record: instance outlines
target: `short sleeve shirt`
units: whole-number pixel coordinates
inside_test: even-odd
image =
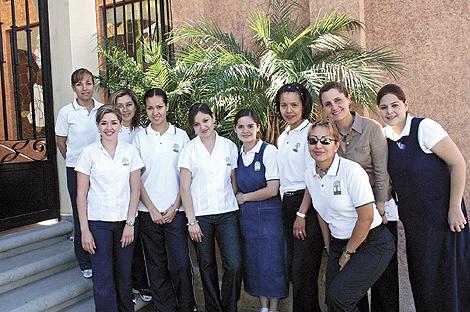
[[[90,185],[87,197],[87,204],[88,220],[111,221],[119,221],[126,220],[130,201],[130,173],[143,167],[143,163],[135,146],[124,142],[118,142],[116,148],[114,157],[112,158],[102,145],[100,141],[96,141],[84,149],[79,158],[75,171],[88,175],[90,180]]]
[[[308,120],[304,120],[299,126],[292,130],[288,127],[280,136],[278,139],[278,164],[280,179],[280,189],[281,197],[287,191],[294,191],[306,188],[304,177],[305,169],[314,162],[308,150],[307,141],[308,132],[311,126]]]
[[[263,158],[263,163],[265,167],[265,175],[266,181],[273,180],[279,180],[279,172],[277,164],[277,154],[278,152],[276,147],[270,144],[267,144],[264,151]],[[249,166],[253,161],[256,153],[260,153],[259,152],[263,143],[260,139],[255,146],[251,150],[246,153],[243,150],[243,146],[240,151],[244,166]]]
[[[425,153],[429,154],[433,153],[431,149],[439,142],[447,136],[448,134],[438,122],[428,118],[424,118],[421,122],[418,128],[418,141],[421,148]],[[405,126],[402,131],[400,135],[396,135],[393,131],[392,127],[388,126],[384,127],[384,133],[386,137],[394,141],[398,141],[401,137],[405,136],[409,136],[410,131],[411,127],[411,122],[414,117],[408,114],[406,119]]]
[[[66,167],[75,167],[79,156],[83,149],[88,145],[96,141],[99,137],[96,122],[96,115],[98,108],[102,106],[103,104],[93,99],[95,106],[90,112],[84,107],[78,104],[78,103],[75,99],[73,102],[61,108],[58,115],[55,127],[55,135],[67,138]]]
[[[151,125],[136,134],[133,143],[137,148],[144,163],[145,168],[142,174],[141,179],[146,191],[155,207],[162,213],[174,203],[179,193],[180,181],[179,171],[177,166],[179,157],[182,150],[189,143],[189,138],[186,132],[170,124],[168,129],[162,134],[152,129]],[[138,207],[139,211],[149,212],[147,208],[140,200]],[[183,210],[181,206],[179,210]]]
[[[316,172],[314,164],[305,173],[305,179],[314,207],[322,218],[328,225],[332,236],[338,239],[349,239],[351,236],[358,217],[356,208],[370,203],[374,203],[374,197],[367,174],[363,168],[355,162],[336,155],[326,175],[321,178]],[[373,208],[374,218],[371,225],[371,229],[381,224],[382,220],[377,210]]]
[[[231,141],[223,137],[216,135],[216,141],[211,154],[208,151],[199,137],[194,138],[183,150],[178,161],[178,168],[186,168],[192,173],[191,188],[190,186],[195,215],[199,216],[224,213],[232,211],[238,210],[238,206],[231,182],[231,171],[237,168],[238,150],[236,145]]]

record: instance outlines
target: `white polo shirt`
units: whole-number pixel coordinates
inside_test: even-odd
[[[448,134],[438,122],[428,118],[424,118],[421,122],[418,128],[418,141],[421,148],[425,153],[429,154],[433,153],[431,149],[439,142],[447,136]],[[408,114],[406,120],[405,125],[400,135],[397,136],[393,131],[392,127],[388,126],[384,127],[384,133],[386,137],[394,141],[398,141],[401,137],[405,136],[409,136],[411,128],[411,122],[414,117]]]
[[[266,181],[273,180],[279,180],[279,172],[277,164],[277,158],[278,152],[276,147],[268,143],[265,148],[262,161],[265,167],[265,175]],[[243,150],[243,145],[240,150],[240,154],[242,158],[244,166],[249,166],[254,160],[255,154],[259,152],[263,143],[263,140],[258,140],[257,144],[249,151],[246,154]]]
[[[145,166],[141,179],[146,191],[154,205],[160,212],[164,212],[168,208],[174,203],[179,192],[180,185],[178,163],[179,156],[184,146],[188,144],[189,138],[186,132],[170,124],[168,129],[162,134],[153,130],[150,125],[136,134],[133,143],[137,148]],[[139,211],[149,212],[147,208],[140,200],[138,207]],[[183,206],[178,208],[182,210]]]
[[[143,167],[143,163],[135,146],[124,142],[118,142],[115,153],[114,158],[112,158],[99,141],[91,144],[84,149],[79,158],[75,171],[83,173],[89,176],[90,180],[90,185],[87,197],[87,202],[88,220],[111,221],[119,221],[126,220],[130,201],[130,173]]]
[[[304,177],[305,170],[314,162],[308,150],[307,140],[308,134],[311,124],[305,119],[300,125],[289,132],[290,126],[278,137],[278,165],[280,177],[280,188],[281,198],[286,191],[294,191],[306,188]]]
[[[126,127],[123,125],[120,132],[118,137],[119,139],[119,141],[124,142],[131,144],[132,144],[134,138],[139,131],[143,131],[141,127],[136,127],[131,130],[131,128]]]
[[[313,205],[322,218],[328,225],[332,236],[338,239],[349,239],[351,236],[358,217],[356,208],[371,203],[375,203],[373,192],[366,171],[357,163],[339,156],[335,155],[333,162],[325,176],[322,179],[316,172],[315,165],[309,167],[305,174],[305,180],[312,199]],[[373,208],[374,218],[370,228],[374,228],[383,222],[377,210]]]
[[[238,206],[231,182],[231,171],[237,168],[238,149],[236,145],[230,140],[216,134],[216,141],[212,153],[210,154],[199,137],[193,138],[183,150],[178,161],[178,168],[186,168],[192,173],[191,190],[194,211],[196,216],[226,213],[227,212],[238,210]]]
[[[75,167],[78,160],[78,158],[84,147],[96,141],[99,136],[96,124],[96,113],[98,108],[103,105],[103,104],[93,99],[95,106],[90,112],[84,107],[78,104],[76,98],[72,103],[68,104],[60,109],[55,126],[55,135],[67,138],[66,167]]]

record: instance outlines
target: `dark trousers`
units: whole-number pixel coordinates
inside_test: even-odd
[[[73,167],[66,167],[67,181],[67,186],[71,202],[74,230],[74,250],[77,261],[81,270],[90,269],[91,267],[90,259],[90,255],[83,249],[81,239],[81,233],[79,220],[76,201],[77,193],[77,174]]]
[[[124,221],[119,222],[89,221],[89,227],[94,239],[96,246],[96,253],[90,256],[93,272],[93,291],[95,303],[95,310],[98,312],[123,312],[134,311],[131,275],[132,257],[134,249],[134,242],[125,248],[121,248],[121,241],[123,230],[125,225]]]
[[[289,278],[293,286],[293,312],[320,312],[318,293],[318,279],[323,249],[324,245],[316,211],[311,207],[307,213],[306,224],[307,239],[303,240],[299,240],[293,236],[293,225],[295,221],[297,212],[302,201],[304,190],[300,190],[290,195],[284,194],[283,199],[284,232],[286,237],[288,257],[288,270]]]
[[[192,268],[189,256],[186,222],[186,217],[184,212],[178,212],[171,223],[162,225],[155,224],[151,219],[150,214],[146,212],[139,212],[139,216],[141,223],[140,234],[143,242],[147,263],[152,301],[155,309],[161,312],[171,312],[173,311],[190,312],[194,311],[196,305],[195,302],[192,283]]]
[[[342,240],[330,237],[329,255],[328,260],[326,276],[326,299],[328,307],[328,311],[359,311],[358,303],[368,290],[379,278],[385,270],[396,250],[395,244],[392,234],[382,224],[370,231],[366,239],[360,246],[341,271],[339,269],[339,259],[343,253],[343,249],[347,244],[348,240]]]
[[[238,211],[197,217],[201,229],[204,236],[201,243],[194,243],[197,255],[200,273],[202,281],[205,303],[205,311],[210,312],[236,312],[241,289],[241,260],[240,237],[238,219]],[[219,289],[218,273],[215,250],[215,239],[217,241],[221,256],[223,272],[221,291]]]
[[[133,258],[132,263],[132,287],[137,290],[145,289],[149,289],[149,283],[148,279],[147,266],[146,255],[144,254],[143,243],[140,235],[139,234],[140,228],[139,230],[141,221],[135,224],[135,242]],[[140,218],[140,214],[139,216],[136,218]]]
[[[399,292],[398,269],[397,251],[395,252],[392,257],[390,262],[383,274],[373,285],[371,291],[371,312],[394,312],[399,311]],[[390,221],[385,225],[394,238],[395,243],[395,247],[397,247],[397,221]]]

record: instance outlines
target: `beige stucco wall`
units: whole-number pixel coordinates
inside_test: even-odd
[[[298,12],[300,18],[306,21],[312,21],[320,11],[336,10],[340,12],[347,12],[350,16],[363,22],[366,29],[354,35],[354,40],[368,48],[385,46],[398,52],[403,57],[407,72],[396,81],[390,77],[385,81],[399,83],[407,94],[412,114],[431,118],[442,124],[461,150],[467,162],[467,180],[470,180],[470,147],[467,136],[470,132],[470,46],[470,2],[466,0],[398,0],[386,1],[364,0],[303,0],[299,3],[305,8]],[[174,26],[178,27],[182,23],[189,20],[196,21],[203,17],[213,19],[223,31],[231,32],[239,39],[243,38],[246,44],[250,42],[252,34],[245,21],[251,12],[263,10],[267,7],[268,0],[236,1],[184,0],[172,0],[172,7]],[[470,202],[470,185],[468,181],[464,198]]]

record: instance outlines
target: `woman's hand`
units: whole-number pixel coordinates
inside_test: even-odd
[[[244,194],[245,193],[238,192],[236,195],[237,202],[240,206],[241,205],[245,203]]]
[[[130,226],[126,224],[124,227],[122,236],[121,240],[122,248],[124,248],[131,244],[133,242],[134,238],[134,226]]]
[[[154,223],[161,225],[165,223],[165,221],[161,213],[154,207],[148,209],[151,218]]]
[[[164,223],[171,223],[173,220],[176,214],[176,209],[174,204],[173,204],[162,214],[163,220],[164,218]]]
[[[382,222],[383,224],[387,224],[388,222],[387,215],[386,217],[386,213],[385,211],[382,215],[381,213]]]
[[[202,237],[204,236],[200,227],[198,223],[195,223],[191,225],[188,225],[188,230],[191,240],[192,240],[199,243],[202,242]]]
[[[350,255],[345,252],[343,252],[339,260],[340,271],[344,268],[349,261],[351,257],[351,255]]]
[[[297,216],[295,221],[293,225],[293,236],[297,238],[298,239],[305,240],[307,237],[307,233],[305,228],[306,224],[306,219],[302,218]]]
[[[84,250],[91,254],[95,254],[95,251],[96,247],[92,233],[89,230],[85,231],[82,230],[81,237],[82,246]]]
[[[448,211],[448,223],[451,231],[454,232],[460,232],[464,229],[466,224],[467,224],[467,221],[460,208],[461,207],[455,208],[450,207]]]

